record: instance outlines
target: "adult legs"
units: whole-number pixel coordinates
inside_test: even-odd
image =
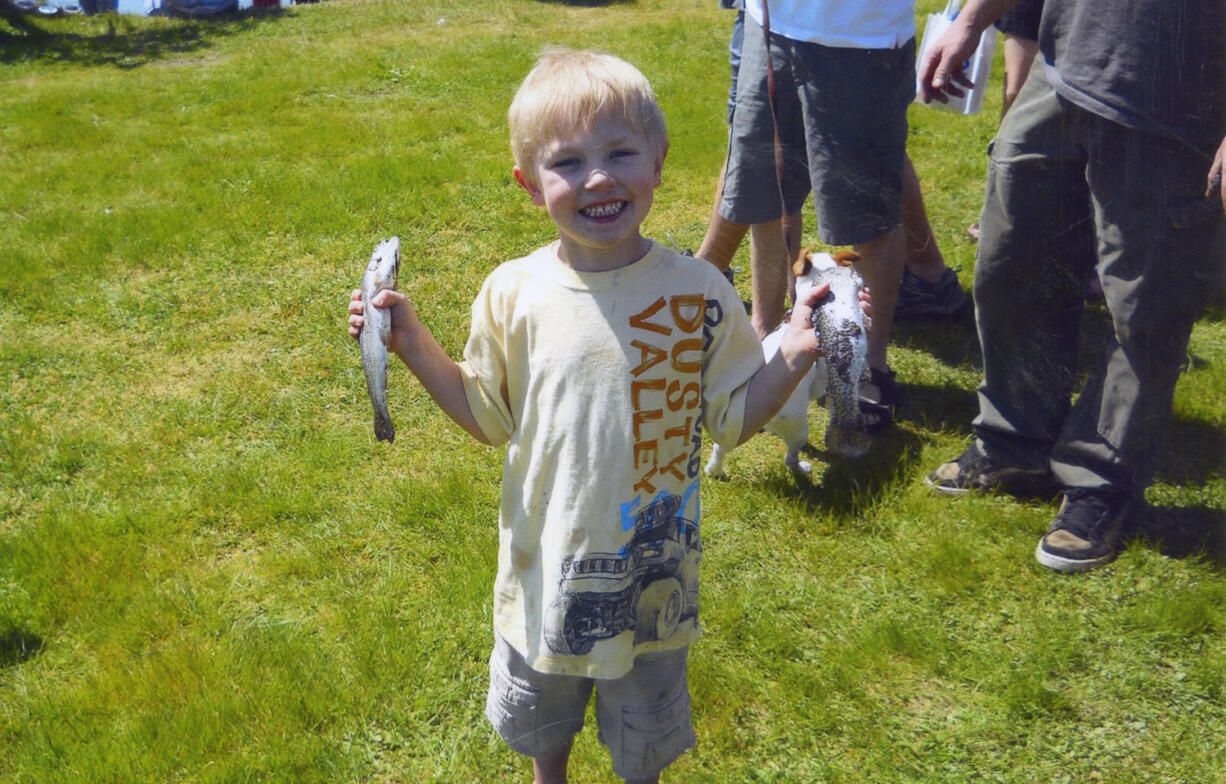
[[[974,292],[985,376],[980,388],[980,412],[973,425],[982,447],[999,464],[1040,469],[1046,462],[1063,487],[1141,492],[1150,479],[1149,459],[1169,420],[1173,392],[1199,305],[1221,285],[1225,228],[1216,205],[1203,198],[1204,158],[1182,145],[1151,134],[1137,133],[1073,107],[1057,97],[1044,78],[1028,81],[993,144]],[[1112,324],[1111,333],[1075,404],[1071,407],[1083,282],[1095,259]]]
[[[1004,37],[1003,57],[1005,71],[1003,81],[1003,90],[1001,114],[1002,120],[1013,104],[1028,76],[1038,49],[1037,41],[1007,32]],[[980,224],[975,222],[968,229],[968,233],[977,240],[980,234]]]
[[[799,213],[787,222],[790,236],[785,246],[783,221],[752,225],[750,232],[750,247],[752,307],[751,321],[759,336],[763,338],[782,323],[785,310],[785,298],[794,295],[794,277],[791,269],[792,257],[798,252],[802,231],[802,220]]]
[[[799,212],[788,221],[790,237],[785,245],[782,220],[750,225],[731,221],[723,217],[719,211],[724,179],[722,171],[707,229],[696,256],[710,262],[723,271],[730,269],[732,260],[746,234],[750,237],[751,300],[751,322],[762,339],[782,323],[786,299],[794,286],[790,256],[798,251],[802,233],[803,221]]]
[[[873,322],[868,341],[867,362],[871,377],[861,384],[861,405],[871,432],[889,424],[898,394],[888,367],[887,353],[906,256],[906,235],[903,225],[903,182],[906,177],[907,109],[914,97],[914,45],[888,50],[849,50],[793,42],[788,45],[796,77],[797,96],[805,121],[807,163],[822,240],[829,245],[852,245],[861,258],[856,267],[873,294]]]
[[[872,329],[869,335],[867,361],[869,367],[884,372],[888,371],[887,351],[898,294],[899,284],[905,264],[905,235],[901,225],[866,243],[856,244],[854,248],[861,258],[856,267],[872,295]],[[862,390],[868,399],[879,399],[880,395],[870,390]]]
[[[905,160],[903,172],[902,217],[905,234],[905,250],[906,268],[913,274],[929,283],[937,283],[947,267],[934,235],[927,214],[917,173],[908,154]]]
[[[973,424],[981,448],[998,464],[1043,470],[1067,414],[1074,376],[1082,302],[1082,283],[1093,259],[1093,235],[1083,149],[1075,143],[1058,99],[1044,79],[1029,80],[990,148],[987,186],[973,287],[984,374],[979,390],[979,414]]]
[[[1116,553],[1134,501],[1142,500],[1151,476],[1153,459],[1167,430],[1175,388],[1196,314],[1206,294],[1220,287],[1226,232],[1220,205],[1204,197],[1202,190],[1206,156],[1163,136],[1136,132],[1069,105],[1064,108],[1086,151],[1086,176],[1093,202],[1098,251],[1097,271],[1113,327],[1097,364],[1063,424],[1051,455],[1051,472],[1064,488],[1064,503],[1034,552],[1039,564],[1060,572],[1083,572],[1110,561]]]
[[[1028,77],[1038,50],[1037,33],[1043,1],[1023,0],[1006,13],[997,23],[997,27],[1004,33],[1003,55],[1004,71],[1001,116],[1002,120],[1015,101]],[[968,227],[968,233],[977,240],[980,232],[979,222]]]
[[[1208,295],[1221,288],[1226,247],[1226,225],[1217,202],[1203,198],[1203,184],[1207,166],[1204,156],[1179,143],[1160,136],[1136,132],[1070,106],[1069,113],[1078,116],[1088,152],[1087,177],[1092,199],[1098,244],[1097,271],[1113,327],[1096,365],[1065,421],[1052,454],[1052,471],[1066,488],[1108,488],[1140,495],[1151,480],[1152,458],[1168,428],[1176,383],[1185,360],[1188,341],[1197,315]]]
[[[723,217],[720,213],[719,208],[724,188],[725,172],[721,169],[715,193],[715,197],[705,234],[695,255],[710,262],[722,271],[727,271],[749,228],[748,224],[734,222]]]
[[[745,31],[741,65],[738,71],[736,101],[730,125],[729,151],[711,221],[699,254],[725,269],[749,226],[752,281],[752,323],[760,336],[765,336],[782,322],[791,262],[800,245],[801,223],[798,216],[810,189],[805,151],[803,119],[797,105],[790,63],[785,51],[769,51],[761,27],[749,21]],[[766,59],[772,59],[779,96],[778,125],[766,85]],[[782,146],[784,165],[782,184],[776,171],[775,156],[777,142]],[[785,242],[781,223],[789,224],[789,239]],[[783,215],[795,216],[783,221]]]
[[[748,229],[748,225],[727,220],[720,214],[719,209],[724,189],[725,169],[721,168],[707,229],[696,256],[709,261],[726,274],[730,268],[731,262]],[[744,37],[744,9],[739,9],[736,14],[729,44],[730,85],[727,115],[729,126],[731,126],[736,100],[737,87]]]

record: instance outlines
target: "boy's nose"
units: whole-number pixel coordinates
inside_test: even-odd
[[[613,178],[608,171],[601,167],[594,167],[588,173],[585,184],[589,189],[603,187],[613,183]]]

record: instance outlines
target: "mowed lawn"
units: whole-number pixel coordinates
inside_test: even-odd
[[[724,152],[729,13],[712,0],[659,0],[582,4],[528,0],[339,0],[204,22],[112,16],[0,19],[0,782],[528,782],[527,763],[505,748],[483,719],[502,451],[479,446],[446,419],[402,366],[393,368],[389,391],[396,443],[376,444],[356,347],[345,333],[345,303],[377,241],[402,238],[401,285],[449,352],[461,354],[476,287],[497,264],[549,241],[551,224],[513,182],[505,119],[507,103],[539,50],[549,44],[607,49],[637,64],[654,84],[671,128],[671,149],[646,234],[685,249],[699,245]],[[890,359],[907,394],[896,429],[857,464],[814,455],[814,475],[798,482],[784,469],[780,442],[758,437],[729,457],[730,480],[704,483],[703,636],[690,657],[698,746],[665,775],[676,782],[1094,782],[1214,784],[1226,781],[1226,311],[1219,297],[1196,325],[1168,439],[1155,447],[1159,472],[1137,534],[1117,562],[1087,576],[1057,576],[1035,564],[1032,551],[1056,504],[997,496],[938,498],[923,483],[927,472],[965,447],[976,408],[977,341],[968,322],[899,324]],[[968,118],[913,106],[910,144],[941,250],[969,289],[976,248],[966,233],[981,201],[986,148],[999,117],[999,60],[983,113]],[[573,753],[574,782],[614,782],[591,721]],[[1100,306],[1085,318],[1086,356],[1110,327]],[[748,259],[741,255],[738,288],[749,299]],[[826,412],[813,407],[813,441],[819,444]]]

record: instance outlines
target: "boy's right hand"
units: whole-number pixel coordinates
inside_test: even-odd
[[[378,308],[391,308],[391,331],[388,344],[389,351],[403,357],[402,349],[406,346],[411,325],[417,321],[416,315],[411,303],[405,294],[394,290],[386,289],[377,293],[372,299],[371,304]],[[364,308],[361,289],[354,289],[348,307],[348,332],[353,339],[358,340],[364,324]]]
[[[389,308],[391,317],[390,337],[387,344],[390,351],[398,356],[422,383],[426,390],[445,413],[479,441],[487,444],[492,443],[475,419],[466,395],[464,378],[460,366],[446,354],[427,328],[419,319],[408,297],[400,292],[386,288],[373,296],[370,304],[378,308]],[[358,340],[365,322],[361,289],[352,292],[348,307],[349,336]]]

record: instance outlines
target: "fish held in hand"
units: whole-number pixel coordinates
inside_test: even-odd
[[[376,308],[371,303],[373,296],[385,289],[396,290],[399,267],[399,237],[393,237],[382,242],[375,248],[362,280],[363,324],[359,339],[362,362],[367,388],[374,412],[374,432],[377,440],[393,442],[395,433],[387,406],[387,381],[389,357],[388,345],[391,331],[391,313],[389,308]]]
[[[867,326],[859,297],[864,282],[850,263],[859,258],[854,252],[844,251],[833,256],[824,253],[803,255],[795,267],[798,297],[802,295],[803,288],[830,283],[830,291],[814,308],[812,316],[813,324],[824,355],[827,405],[829,418],[825,439],[826,448],[834,454],[849,458],[859,458],[867,453],[870,442],[866,424],[859,403],[859,385],[867,363]]]

